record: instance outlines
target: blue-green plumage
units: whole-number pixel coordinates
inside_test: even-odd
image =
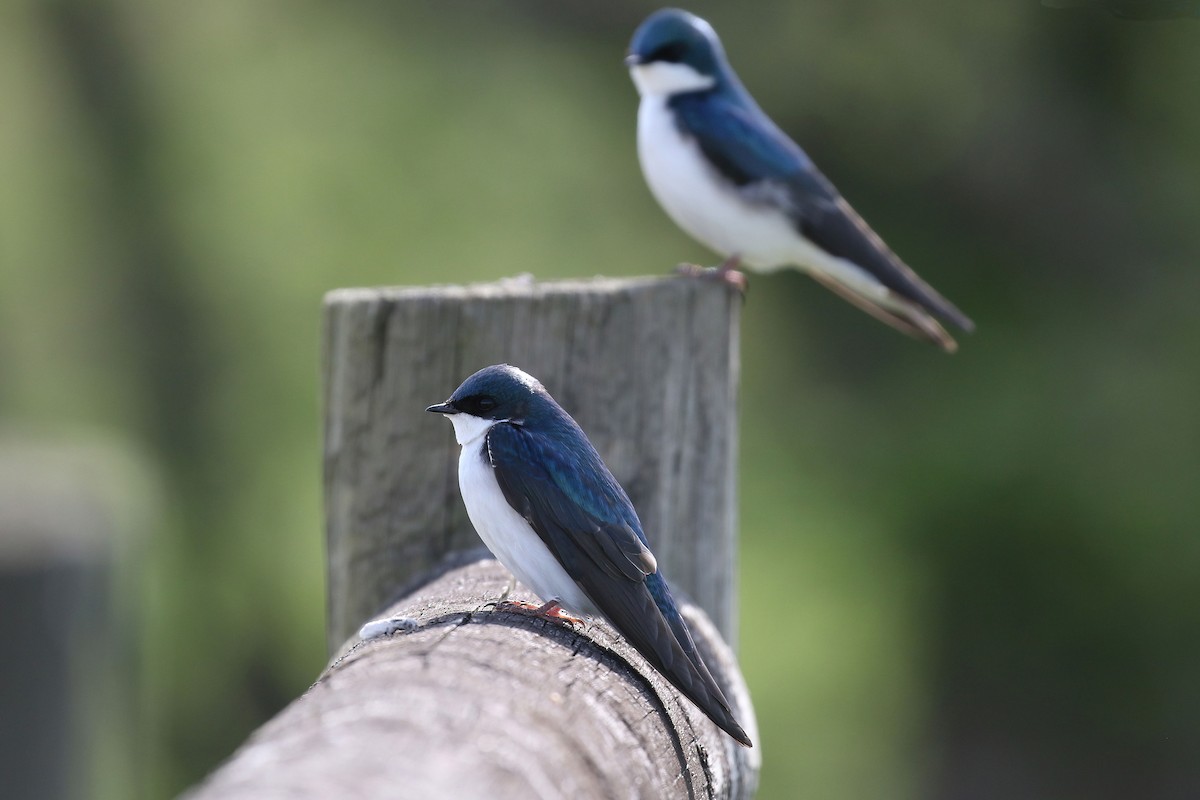
[[[673,95],[666,104],[675,113],[677,125],[689,136],[695,138],[702,151],[727,179],[740,187],[766,180],[792,181],[814,169],[811,161],[801,148],[793,142],[767,119],[767,125],[751,98],[738,86],[730,86],[723,92],[696,92]]]

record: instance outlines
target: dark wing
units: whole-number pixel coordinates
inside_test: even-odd
[[[581,572],[598,569],[611,577],[639,582],[657,569],[657,564],[644,539],[635,513],[625,493],[601,464],[602,471],[576,469],[572,456],[516,424],[498,424],[487,435],[488,455],[503,493],[510,504],[529,521],[550,549],[565,562],[568,557]],[[576,571],[568,570],[574,579],[580,580]]]
[[[746,745],[749,740],[732,715],[727,702],[701,658],[648,549],[632,503],[590,445],[572,450],[517,425],[497,424],[487,434],[488,455],[500,487],[508,503],[525,518],[599,610],[652,665],[724,730]]]
[[[742,188],[762,183],[788,184],[792,177],[816,170],[814,165],[801,148],[785,134],[746,96],[737,97],[718,92],[700,92],[676,95],[668,101],[684,134],[694,138],[706,156],[729,181]]]
[[[750,199],[771,203],[785,210],[805,237],[828,253],[858,265],[891,291],[967,331],[974,330],[973,322],[905,265],[859,216],[798,145],[783,133],[745,94],[697,93],[677,96],[670,101],[685,134],[694,137],[705,156]]]

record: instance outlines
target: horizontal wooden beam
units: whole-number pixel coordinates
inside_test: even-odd
[[[189,800],[259,800],[263,798],[488,798],[750,798],[756,788],[760,751],[739,746],[678,693],[604,621],[581,629],[490,607],[510,577],[496,561],[485,559],[448,569],[387,610],[395,632],[350,644],[311,689],[260,730],[230,760],[188,796]],[[684,612],[706,661],[752,737],[757,737],[748,695],[731,651],[699,608],[686,604]],[[532,594],[518,590],[517,597],[532,600]]]

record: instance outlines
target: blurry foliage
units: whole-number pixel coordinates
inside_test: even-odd
[[[795,274],[751,279],[744,326],[741,655],[761,719],[765,797],[1182,798],[1200,794],[1200,551],[1194,525],[1200,473],[1200,270],[1200,104],[1196,103],[1200,27],[1186,22],[1139,24],[1025,4],[865,3],[702,5],[748,86],[902,256],[978,322],[953,358],[899,337]],[[679,260],[713,260],[672,226],[647,194],[634,157],[635,94],[619,62],[629,33],[652,5],[448,2],[212,2],[187,5],[131,0],[17,0],[0,13],[0,414],[33,429],[95,427],[121,433],[156,459],[170,507],[144,558],[142,793],[163,797],[198,779],[314,677],[324,662],[318,386],[320,295],[335,286],[476,281],[528,271],[542,278],[663,273]]]

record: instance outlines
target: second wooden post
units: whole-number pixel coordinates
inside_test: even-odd
[[[448,425],[422,409],[446,398],[469,373],[492,363],[511,363],[537,377],[582,427],[632,499],[666,578],[707,612],[729,644],[736,640],[736,390],[738,375],[740,294],[720,282],[677,278],[540,283],[519,279],[466,287],[338,290],[326,297],[325,372],[325,490],[328,542],[329,646],[332,653],[408,581],[451,553],[479,546],[458,493],[457,448]]]

